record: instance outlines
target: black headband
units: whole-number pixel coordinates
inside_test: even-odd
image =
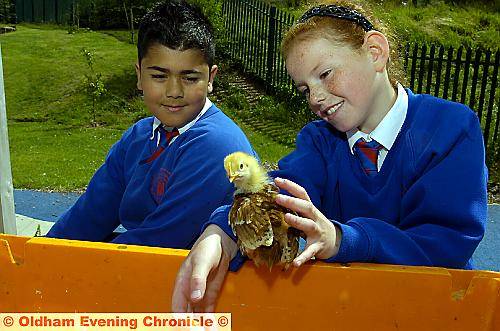
[[[317,16],[329,17],[342,19],[347,20],[354,22],[361,27],[366,31],[374,30],[373,26],[364,16],[353,9],[346,7],[339,6],[335,5],[319,5],[321,6],[314,7],[310,9],[303,14],[298,21],[299,23],[303,23],[312,17]]]

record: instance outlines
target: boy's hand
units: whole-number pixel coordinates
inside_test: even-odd
[[[172,312],[214,312],[216,300],[228,269],[229,263],[236,254],[237,250],[236,243],[227,236],[222,229],[215,225],[210,225],[205,230],[193,246],[188,256],[181,266],[177,275],[172,296]]]
[[[276,177],[275,182],[278,187],[289,192],[292,196],[278,194],[275,201],[280,205],[296,212],[299,216],[288,213],[285,216],[285,220],[289,225],[302,231],[305,233],[307,243],[304,251],[297,257],[293,261],[293,266],[298,267],[313,257],[321,259],[327,259],[337,254],[338,252],[341,240],[341,231],[316,208],[311,201],[305,189],[292,181]]]

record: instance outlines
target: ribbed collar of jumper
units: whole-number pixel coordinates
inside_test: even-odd
[[[360,131],[356,128],[347,132],[348,141],[351,153],[354,153],[353,148],[356,142],[359,138],[363,138],[368,142],[372,140],[375,140],[383,146],[385,150],[389,151],[392,147],[404,123],[408,109],[408,95],[402,85],[398,83],[397,98],[394,104],[374,130],[368,134]]]

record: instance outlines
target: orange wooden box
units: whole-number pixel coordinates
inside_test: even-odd
[[[270,272],[265,269],[257,269],[249,262],[237,273],[228,274],[216,311],[232,313],[232,330],[491,330],[500,330],[500,273],[481,271],[469,271],[434,268],[363,264],[346,265],[314,263],[286,272]],[[170,312],[172,288],[177,270],[188,251],[42,238],[34,238],[0,235],[0,312]]]

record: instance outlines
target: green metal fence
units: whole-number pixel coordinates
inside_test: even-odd
[[[498,110],[500,93],[498,83],[498,73],[500,57],[500,51],[493,52],[489,50],[465,48],[461,47],[457,49],[451,47],[447,48],[442,46],[421,44],[407,44],[404,53],[404,68],[409,75],[410,89],[418,93],[425,93],[465,104],[476,111],[483,128],[483,132],[487,150],[492,146],[497,146],[499,125]]]
[[[74,4],[74,0],[16,0],[16,8],[17,22],[22,22],[53,23],[62,24],[67,23],[71,14],[72,5]]]

